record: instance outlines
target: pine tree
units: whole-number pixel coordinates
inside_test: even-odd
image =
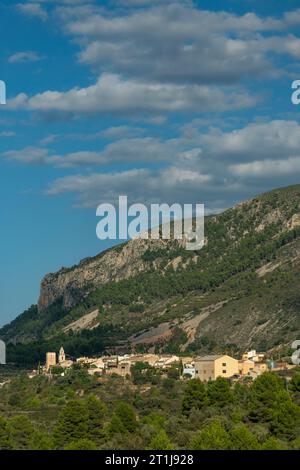
[[[260,446],[258,441],[255,435],[248,429],[246,425],[242,424],[239,424],[232,429],[230,435],[231,433],[232,445],[234,450],[259,450]]]
[[[118,434],[126,434],[127,432],[127,430],[124,425],[122,421],[119,416],[115,415],[117,414],[115,412],[112,417],[111,422],[109,428],[109,432],[111,435]]]
[[[185,390],[183,399],[182,404],[182,414],[188,415],[193,408],[198,409],[202,408],[208,404],[207,394],[205,386],[199,379],[193,379],[188,382]]]
[[[115,411],[116,416],[120,419],[121,422],[125,429],[129,432],[133,432],[136,430],[137,426],[137,422],[135,413],[132,407],[127,403],[123,402],[119,402],[119,403]]]
[[[97,447],[95,443],[91,440],[85,438],[74,441],[73,441],[64,447],[64,450],[72,450],[70,451],[77,450],[97,450]]]
[[[96,442],[103,436],[103,427],[104,417],[106,413],[107,409],[103,402],[102,402],[94,396],[90,396],[86,401],[86,406],[88,417],[88,437]]]
[[[8,422],[6,419],[0,416],[0,450],[8,450],[12,449],[12,444]]]
[[[63,448],[72,441],[76,441],[80,439],[88,437],[88,414],[87,409],[84,403],[74,400],[68,403],[63,409],[59,415],[58,420],[53,432],[55,447],[60,449]]]
[[[193,439],[192,439],[190,447],[191,450],[229,450],[232,448],[231,439],[229,433],[225,429],[223,425],[218,421],[214,421],[208,425],[203,428],[203,430],[199,431]]]
[[[233,402],[234,398],[231,389],[229,381],[222,377],[218,377],[215,381],[208,384],[208,393],[209,403],[216,406],[223,407],[228,405]]]
[[[165,430],[161,429],[157,433],[152,439],[149,446],[147,450],[172,450],[175,448],[174,447],[166,433]]]
[[[15,416],[10,420],[8,425],[12,443],[14,450],[28,450],[32,449],[33,445],[35,430],[33,425],[27,416]]]

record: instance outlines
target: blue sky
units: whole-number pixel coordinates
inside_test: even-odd
[[[259,2],[254,0],[204,1],[117,0],[111,1],[37,0],[20,2],[2,1],[0,8],[0,79],[7,83],[7,105],[0,107],[0,175],[1,217],[0,324],[4,324],[37,300],[40,280],[47,273],[75,263],[108,247],[110,243],[97,240],[95,233],[97,205],[102,202],[115,202],[120,194],[127,194],[131,202],[193,202],[204,203],[208,211],[219,211],[256,194],[276,187],[300,182],[300,108],[291,104],[291,82],[300,78],[300,3],[295,0]]]

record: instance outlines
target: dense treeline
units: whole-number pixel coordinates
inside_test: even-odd
[[[112,346],[117,339],[122,339],[124,334],[119,327],[108,324],[96,328],[92,330],[83,330],[79,335],[72,332],[65,334],[60,334],[48,340],[43,340],[27,343],[7,344],[7,359],[9,363],[35,367],[39,362],[44,363],[47,351],[58,351],[62,344],[68,352],[68,357],[73,359],[86,355],[99,355],[103,353],[107,347]]]
[[[215,382],[203,383],[197,379],[186,381],[179,380],[179,371],[175,368],[163,373],[142,362],[134,367],[132,378],[122,379],[116,376],[101,378],[89,376],[85,369],[78,367],[71,368],[64,376],[57,375],[50,381],[41,375],[31,379],[24,375],[15,378],[0,390],[0,449],[147,449],[156,450],[179,449],[232,449],[236,450],[277,449],[300,449],[300,373],[296,371],[289,382],[273,373],[266,373],[251,383],[232,383],[219,377]]]

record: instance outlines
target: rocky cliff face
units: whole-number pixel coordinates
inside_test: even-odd
[[[43,310],[61,298],[65,309],[70,309],[93,290],[109,282],[128,278],[146,270],[150,265],[141,258],[148,249],[169,249],[172,243],[183,245],[183,241],[172,242],[164,240],[151,240],[136,239],[108,250],[95,257],[82,260],[76,267],[62,269],[56,273],[51,273],[45,276],[41,283],[38,311]],[[261,233],[272,224],[276,224],[279,231],[292,229],[300,226],[300,202],[297,200],[290,202],[286,205],[282,203],[277,206],[269,201],[271,193],[267,193],[260,198],[238,204],[234,209],[226,212],[230,215],[226,229],[232,239],[239,239],[251,232]],[[240,232],[239,221],[245,220],[247,226],[244,231]],[[223,217],[219,215],[212,218],[213,222],[219,224]],[[182,261],[179,256],[179,260],[173,260],[169,263],[176,269],[176,263]],[[151,267],[156,267],[154,262]],[[204,243],[207,244],[207,237]]]
[[[46,341],[72,329],[82,332],[70,339],[70,346],[76,353],[85,354],[82,333],[90,352],[92,347],[97,353],[103,346],[123,347],[126,340],[134,344],[157,344],[161,346],[167,341],[187,341],[181,348],[192,343],[193,351],[215,351],[216,345],[232,344],[241,348],[255,347],[265,349],[297,339],[300,330],[299,317],[300,302],[299,285],[300,259],[300,184],[266,193],[215,216],[207,217],[205,224],[205,246],[200,253],[183,251],[184,242],[136,239],[110,249],[93,258],[85,259],[75,266],[46,276],[42,281],[38,309],[34,305],[0,330],[0,336],[8,342],[27,344],[42,338]],[[84,328],[88,329],[88,336],[84,337]],[[22,353],[16,348],[19,360]],[[57,300],[62,300],[63,308]],[[114,283],[127,279],[119,284]]]
[[[128,243],[109,250],[95,257],[84,260],[74,267],[69,269],[62,269],[56,273],[52,273],[45,276],[41,283],[40,295],[38,303],[38,310],[41,311],[59,299],[63,299],[63,306],[66,308],[71,308],[83,297],[94,289],[111,281],[116,281],[128,278],[140,272],[145,270],[147,263],[142,260],[142,256],[155,242],[155,248],[167,247],[169,241],[159,240],[150,240],[136,239],[128,242]]]

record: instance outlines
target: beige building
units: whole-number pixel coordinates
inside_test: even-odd
[[[100,357],[98,358],[93,358],[83,357],[79,357],[81,358],[77,358],[76,362],[82,365],[91,366],[95,366],[99,368],[104,368],[104,359]]]
[[[254,361],[248,360],[249,359],[245,360],[238,361],[239,367],[239,374],[243,376],[245,375],[249,375],[250,372],[254,370],[255,365]]]
[[[82,364],[83,366],[83,364],[87,365],[92,364],[97,360],[95,358],[81,357],[80,357],[76,359],[76,362]]]
[[[207,356],[200,357],[195,360],[195,378],[198,378],[203,381],[208,380],[214,380],[219,377],[229,378],[239,373],[239,361],[227,355],[209,355]]]
[[[242,355],[242,360],[247,361],[245,360],[250,360],[256,363],[264,361],[265,357],[265,354],[256,352],[256,350],[252,350],[247,352]]]
[[[256,363],[254,369],[255,372],[259,375],[260,375],[267,371],[268,369],[268,367],[266,363]]]
[[[254,369],[249,371],[248,375],[254,380],[259,376],[268,370],[268,368],[267,364],[263,363],[255,363],[255,365]]]
[[[46,355],[46,370],[47,372],[51,369],[50,368],[56,365],[56,353],[54,352],[47,352]]]
[[[172,355],[164,355],[160,356],[156,363],[153,365],[158,368],[167,369],[171,367],[175,364],[179,364],[180,362],[180,360],[178,356]]]
[[[155,354],[136,354],[134,355],[130,355],[124,356],[124,359],[129,361],[132,365],[136,364],[138,362],[147,362],[150,366],[154,366],[158,360],[159,358],[159,356]],[[121,360],[122,360],[122,358],[118,358]]]
[[[116,374],[122,376],[122,377],[126,377],[126,375],[131,375],[131,364],[128,362],[124,362],[107,364],[105,370],[104,368],[104,373],[108,375]]]

